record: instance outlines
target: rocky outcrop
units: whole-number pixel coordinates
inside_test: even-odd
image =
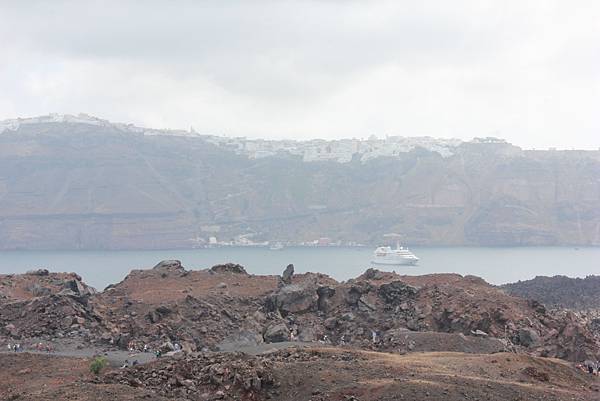
[[[69,280],[64,283],[64,290],[58,293],[64,295],[68,295],[80,297],[86,297],[92,295],[96,291],[89,287],[82,282],[80,277],[76,277],[76,278]]]
[[[539,303],[509,296],[477,277],[453,275],[440,275],[405,277],[371,270],[358,278],[337,284],[302,286],[296,284],[280,288],[267,298],[268,310],[278,312],[292,324],[292,328],[300,333],[305,327],[311,327],[311,334],[320,339],[325,338],[333,343],[354,344],[361,347],[380,349],[395,349],[394,335],[384,335],[395,330],[452,333],[496,341],[500,340],[504,349],[522,348],[536,355],[553,356],[573,360],[598,354],[599,344],[586,325],[586,321],[571,315],[557,314],[546,309]]]
[[[91,306],[86,302],[82,302],[81,298],[61,295],[51,295],[35,298],[31,300],[14,302],[3,305],[0,309],[0,334],[15,339],[38,337],[59,338],[68,336],[75,337],[82,337],[91,340],[99,338],[106,332],[101,317],[97,315]]]
[[[243,266],[242,266],[238,264],[230,263],[226,263],[228,264],[222,264],[213,266],[210,270],[215,273],[222,273],[243,274],[248,274]]]
[[[82,280],[80,276],[74,273],[51,273],[45,269],[41,269],[18,275],[0,275],[0,300],[3,298],[8,301],[19,301],[28,300],[32,298],[58,294],[80,297],[87,297],[96,293],[95,289],[86,285]]]
[[[35,270],[29,271],[25,274],[36,276],[47,276],[49,275],[49,271],[46,269],[39,269]]]
[[[275,386],[273,375],[273,366],[269,359],[238,354],[223,354],[199,353],[175,358],[163,359],[151,364],[111,372],[97,379],[103,383],[124,384],[151,390],[170,399],[222,399],[226,400],[241,399],[257,399],[259,395],[264,395]]]
[[[152,268],[154,269],[152,270],[166,271],[164,272],[176,271],[180,272],[185,270],[179,260],[165,260],[160,262]]]

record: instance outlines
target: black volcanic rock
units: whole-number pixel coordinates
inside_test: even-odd
[[[294,266],[293,264],[289,264],[284,271],[282,275],[282,280],[284,284],[291,284],[292,279],[294,272]]]
[[[552,277],[540,276],[535,277],[534,279],[507,284],[500,287],[507,292],[525,298],[535,300],[549,307],[559,307],[568,308],[576,310],[595,309],[600,308],[600,276],[588,276],[585,278],[570,278],[566,276],[557,275]]]

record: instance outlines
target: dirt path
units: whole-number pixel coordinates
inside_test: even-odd
[[[99,355],[106,357],[110,365],[114,367],[118,367],[122,366],[126,363],[131,364],[135,361],[139,364],[144,364],[155,360],[156,356],[151,352],[130,352],[122,350],[109,350],[92,347],[87,346],[83,348],[77,345],[69,343],[57,343],[53,345],[54,351],[50,352],[36,350],[31,348],[27,348],[17,353],[4,350],[0,351],[0,355],[16,355],[24,353],[39,355],[44,355],[62,357],[85,358],[92,358]],[[297,342],[283,342],[279,343],[262,344],[255,346],[246,346],[232,347],[218,351],[225,353],[233,352],[241,352],[250,355],[260,355],[288,348],[314,348],[319,347],[319,343]]]
[[[85,358],[92,358],[99,355],[106,357],[110,366],[119,367],[123,365],[127,362],[130,364],[136,361],[140,364],[144,364],[156,359],[156,357],[151,353],[130,353],[126,351],[115,350],[113,351],[103,351],[91,348],[87,348],[83,349],[73,349],[48,352],[35,350],[26,350],[18,352],[19,353],[4,351],[0,352],[0,355],[15,355],[26,353],[24,354],[44,355],[62,357]]]

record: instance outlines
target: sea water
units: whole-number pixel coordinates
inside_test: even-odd
[[[319,272],[327,274],[338,280],[345,280],[358,276],[370,267],[373,249],[367,248],[323,247],[291,247],[280,250],[271,250],[267,248],[228,247],[211,249],[132,251],[14,251],[0,252],[0,274],[21,273],[33,269],[44,268],[54,271],[76,272],[90,285],[100,290],[110,284],[119,282],[133,269],[151,268],[160,261],[166,259],[179,259],[187,269],[204,269],[220,263],[232,262],[242,264],[250,274],[280,274],[288,264],[293,263],[297,272]],[[394,270],[401,274],[455,273],[480,276],[492,284],[499,284],[529,279],[539,275],[564,275],[572,277],[582,277],[600,274],[600,247],[412,247],[411,249],[420,259],[418,266],[400,266],[396,267],[376,266],[381,270]]]

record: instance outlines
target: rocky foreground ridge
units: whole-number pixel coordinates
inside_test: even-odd
[[[544,399],[577,399],[580,391],[596,391],[593,383],[569,364],[539,357],[559,358],[573,363],[600,358],[600,334],[591,323],[569,310],[549,310],[541,303],[510,295],[477,277],[448,274],[406,276],[370,269],[356,278],[342,283],[322,274],[294,274],[291,264],[280,277],[248,275],[242,266],[233,264],[219,265],[207,270],[187,270],[177,261],[163,261],[152,269],[132,271],[124,280],[99,292],[85,285],[76,274],[52,273],[41,270],[22,275],[0,275],[0,343],[58,343],[69,340],[80,348],[93,347],[108,350],[147,348],[172,356],[162,357],[151,363],[109,372],[100,376],[81,379],[74,386],[98,391],[123,386],[134,395],[149,394],[156,399],[346,399],[342,395],[377,400],[402,383],[404,390],[464,399],[463,379],[437,378],[446,384],[433,390],[429,385],[409,383],[411,369],[421,376],[464,367],[464,374],[480,365],[490,391],[499,397],[510,388],[519,397],[525,389],[506,381],[541,383],[549,387],[531,391]],[[31,365],[52,363],[45,357],[21,354],[0,355],[0,362],[15,367],[29,357]],[[374,380],[390,381],[382,394],[364,392]],[[314,379],[313,390],[302,389],[301,378],[307,375]],[[263,354],[262,350],[280,343],[284,349]],[[76,387],[59,387],[56,394],[63,396]],[[0,394],[19,394],[15,387],[7,386]],[[285,389],[298,387],[297,398]],[[485,392],[480,383],[470,390]],[[356,377],[364,377],[365,383],[356,383]],[[9,375],[6,384],[18,380]],[[502,377],[499,366],[506,366]],[[306,349],[289,348],[295,344]],[[63,363],[58,355],[55,363]]]
[[[163,261],[151,270],[133,270],[123,281],[97,293],[74,274],[50,273],[44,270],[21,275],[0,276],[2,307],[0,311],[0,334],[17,339],[37,336],[54,337],[75,336],[91,343],[103,343],[126,348],[133,342],[158,348],[167,343],[179,342],[188,351],[223,349],[294,340],[305,342],[323,341],[335,345],[349,345],[366,349],[402,352],[411,351],[418,341],[404,341],[416,333],[441,333],[459,336],[464,343],[480,341],[480,346],[511,350],[522,350],[532,354],[575,361],[596,357],[600,343],[583,321],[569,311],[549,311],[542,303],[509,295],[476,277],[445,274],[406,276],[370,269],[357,278],[341,283],[323,274],[289,274],[285,277],[248,275],[240,265],[219,265],[207,270],[187,270],[177,261]]]

